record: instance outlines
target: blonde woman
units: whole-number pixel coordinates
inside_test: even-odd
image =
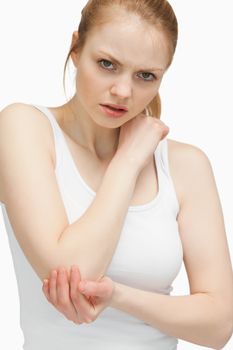
[[[160,119],[161,108],[159,90],[163,77],[171,64],[176,49],[178,30],[176,17],[169,3],[163,0],[90,0],[83,10],[79,28],[73,34],[71,47],[66,62],[71,58],[77,70],[75,95],[62,106],[50,107],[17,103],[7,106],[0,114],[0,198],[16,274],[20,298],[21,326],[24,336],[24,350],[107,349],[116,350],[175,350],[179,339],[220,350],[231,337],[233,326],[233,291],[232,270],[220,202],[210,162],[202,150],[194,146],[168,139],[169,129]],[[190,295],[171,296],[172,284],[184,260],[190,287]]]

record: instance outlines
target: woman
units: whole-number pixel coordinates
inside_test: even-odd
[[[54,108],[16,104],[8,106],[0,114],[0,196],[15,267],[21,301],[21,326],[25,337],[24,350],[49,349],[177,349],[177,338],[219,350],[225,345],[232,333],[233,317],[232,313],[233,293],[232,271],[220,203],[210,163],[205,154],[199,148],[168,139],[169,128],[160,120],[160,108],[159,89],[163,76],[171,64],[177,43],[177,20],[167,1],[94,0],[88,2],[82,13],[82,18],[78,31],[74,33],[69,56],[77,69],[76,92],[72,99],[62,106]],[[184,261],[190,285],[190,296],[170,296],[171,286],[180,269]],[[45,296],[41,292],[41,283],[45,280],[43,288]]]

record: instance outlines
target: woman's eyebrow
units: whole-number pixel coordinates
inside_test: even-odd
[[[119,66],[123,66],[123,65],[119,60],[115,58],[110,54],[101,50],[99,51],[98,52],[107,56],[113,61],[119,65]],[[165,69],[154,67],[150,67],[152,68],[138,68],[139,70],[144,71],[164,71]]]

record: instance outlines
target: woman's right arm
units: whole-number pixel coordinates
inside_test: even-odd
[[[116,248],[134,189],[137,177],[137,173],[135,169],[121,159],[113,158],[106,171],[101,184],[94,199],[83,215],[76,221],[65,229],[58,240],[57,251],[59,262],[66,266],[70,266],[75,263],[80,267],[81,272],[84,277],[93,280],[97,279],[104,275],[111,261]]]
[[[118,242],[124,221],[134,189],[140,168],[134,160],[130,161],[130,157],[120,152],[113,158],[107,169],[101,185],[93,201],[87,210],[80,218],[70,225],[65,210],[59,190],[47,139],[41,140],[42,135],[48,134],[48,118],[41,118],[41,112],[37,111],[28,105],[20,104],[11,104],[0,113],[0,180],[2,185],[4,201],[10,221],[16,237],[25,255],[41,280],[48,277],[50,270],[60,265],[66,267],[68,271],[71,265],[75,264],[79,266],[82,278],[96,280],[104,275],[110,263]],[[149,124],[147,128],[149,133]]]
[[[9,218],[17,239],[24,253],[40,278],[42,280],[48,276],[51,269],[59,265],[69,268],[74,264],[79,265],[83,278],[96,279],[104,274],[111,260],[116,247],[134,188],[137,176],[136,170],[121,159],[113,159],[106,172],[101,185],[91,205],[81,217],[73,223],[69,225],[58,187],[53,166],[46,142],[42,142],[41,138],[46,132],[47,124],[43,118],[26,105],[15,104],[9,106],[0,113],[0,178],[6,207]]]

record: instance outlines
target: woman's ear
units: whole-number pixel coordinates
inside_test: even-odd
[[[76,48],[77,46],[78,39],[79,35],[78,36],[78,31],[74,31],[76,32],[73,32],[72,36],[72,40],[71,47],[73,47],[74,48],[71,53],[71,57],[74,65],[77,69],[78,65],[78,62],[79,56]]]

